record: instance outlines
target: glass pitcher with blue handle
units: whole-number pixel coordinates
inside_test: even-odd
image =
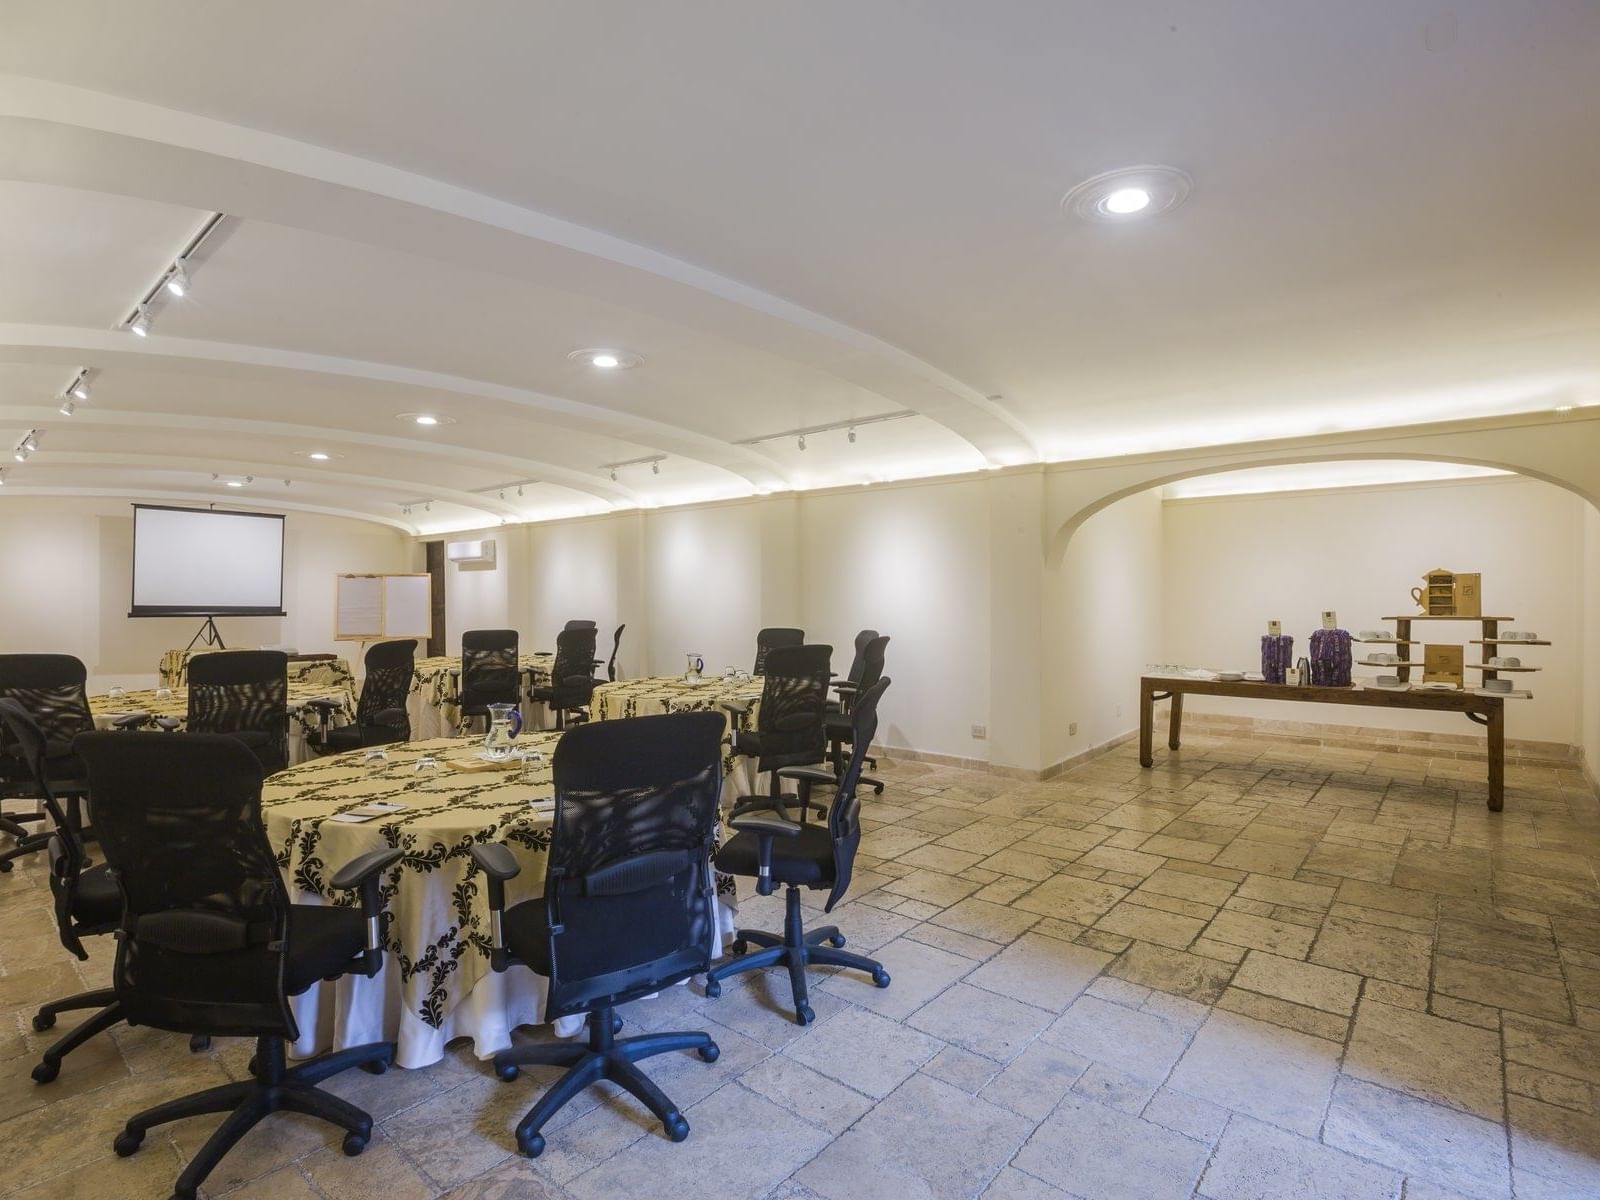
[[[495,703],[488,705],[488,727],[483,744],[486,755],[497,760],[509,757],[513,741],[524,725],[518,705],[507,703]]]

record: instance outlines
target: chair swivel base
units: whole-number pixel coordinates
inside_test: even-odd
[[[86,1008],[99,1010],[49,1047],[31,1073],[36,1083],[53,1082],[58,1076],[65,1056],[97,1034],[121,1022],[125,1017],[112,989],[99,989],[43,1004],[32,1019],[32,1028],[39,1033],[55,1027],[57,1014]]]
[[[713,999],[721,995],[721,980],[746,972],[782,965],[788,968],[797,1022],[805,1026],[815,1018],[808,1001],[806,969],[808,964],[830,965],[856,969],[869,973],[878,988],[887,988],[891,981],[888,973],[877,961],[841,950],[847,941],[835,926],[827,926],[807,932],[803,926],[799,887],[790,884],[786,893],[785,935],[781,936],[760,931],[739,929],[731,948],[740,957],[716,967],[707,973],[706,994]],[[746,951],[751,943],[763,948],[753,954]]]
[[[215,1087],[146,1110],[130,1118],[113,1143],[116,1154],[125,1158],[138,1151],[148,1129],[177,1120],[224,1111],[229,1114],[187,1166],[174,1186],[173,1200],[193,1200],[200,1185],[234,1145],[261,1120],[280,1110],[318,1117],[347,1130],[342,1150],[350,1157],[362,1153],[371,1135],[372,1118],[360,1108],[315,1085],[357,1064],[379,1074],[392,1062],[395,1049],[393,1043],[373,1043],[330,1053],[289,1068],[286,1064],[284,1039],[278,1037],[258,1038],[253,1079]]]
[[[538,1157],[547,1145],[539,1130],[564,1106],[587,1087],[605,1078],[631,1093],[662,1121],[667,1136],[676,1143],[687,1138],[690,1126],[670,1098],[636,1065],[639,1060],[677,1050],[695,1049],[702,1060],[710,1064],[719,1058],[719,1048],[709,1035],[701,1032],[658,1033],[616,1040],[615,1033],[621,1023],[609,1006],[590,1012],[588,1044],[543,1044],[522,1046],[499,1052],[494,1057],[494,1068],[501,1079],[510,1082],[518,1077],[520,1066],[537,1064],[568,1068],[565,1074],[545,1092],[517,1125],[516,1138],[519,1151],[527,1157]]]

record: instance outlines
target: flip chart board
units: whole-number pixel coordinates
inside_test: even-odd
[[[371,640],[408,637],[425,638],[431,636],[431,576],[424,574],[342,574],[337,577],[335,640]]]

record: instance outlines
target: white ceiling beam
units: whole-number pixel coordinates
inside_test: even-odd
[[[219,498],[207,492],[180,488],[147,488],[131,489],[20,482],[8,482],[5,489],[6,495],[99,498],[163,501],[195,505],[221,504],[226,511],[243,508],[276,509],[306,512],[380,524],[394,528],[412,536],[421,535],[419,527],[400,518],[360,509],[349,509],[336,506],[280,500],[243,503],[245,496]]]
[[[458,226],[462,223],[549,245],[699,292],[832,345],[839,370],[849,372],[848,358],[856,355],[905,374],[910,394],[892,396],[966,439],[993,463],[1037,460],[1035,440],[1015,417],[979,390],[891,343],[772,294],[647,247],[534,210],[392,166],[255,129],[71,85],[20,76],[0,75],[0,116],[48,123],[234,163],[235,188],[209,164],[187,163],[195,182],[181,199],[173,194],[173,180],[185,164],[169,154],[156,179],[134,167],[139,154],[95,153],[92,164],[69,164],[70,155],[48,156],[50,162],[22,164],[23,150],[0,160],[19,176],[194,205],[198,203],[239,215],[417,253],[479,258],[494,249]],[[446,219],[430,223],[425,238],[408,218],[420,211]],[[283,185],[295,180],[323,186],[312,193]],[[509,270],[515,258],[496,257],[499,270]],[[413,211],[396,219],[395,204]]]

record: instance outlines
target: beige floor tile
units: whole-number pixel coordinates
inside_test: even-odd
[[[966,982],[1054,1013],[1066,1009],[1112,960],[1112,954],[1036,934],[1025,934],[1001,952],[966,976]]]
[[[1149,907],[1129,900],[1118,904],[1096,922],[1095,928],[1181,950],[1187,948],[1206,926],[1206,920]]]
[[[871,1108],[873,1100],[784,1055],[773,1055],[741,1074],[738,1081],[743,1086],[788,1110],[803,1120],[833,1135],[841,1133]]]
[[[1233,979],[1233,986],[1286,1000],[1298,1004],[1348,1016],[1354,1011],[1361,983],[1359,975],[1251,949]]]
[[[1398,1193],[1401,1177],[1394,1170],[1369,1163],[1352,1155],[1249,1118],[1236,1116],[1230,1121],[1201,1180],[1200,1191],[1213,1200],[1331,1200],[1392,1200]]]
[[[1339,1048],[1327,1041],[1239,1015],[1216,1011],[1197,1034],[1167,1081],[1169,1087],[1308,1136],[1317,1134],[1338,1067]]]
[[[1023,911],[1085,924],[1090,924],[1128,894],[1129,889],[1066,875],[1058,875],[1037,886],[1013,902],[1013,906]]]
[[[908,1018],[907,1025],[948,1043],[1003,1063],[1011,1060],[1051,1022],[1053,1013],[965,983],[957,983]]]
[[[1498,1121],[1504,1112],[1499,1034],[1426,1014],[1367,1000],[1360,1007],[1342,1069],[1347,1075]]]
[[[1091,1066],[1089,1060],[1041,1039],[1030,1045],[976,1094],[982,1099],[1036,1121],[1043,1119]]]
[[[1287,957],[1303,958],[1309,950],[1316,936],[1316,931],[1304,926],[1225,909],[1205,927],[1204,934],[1208,939],[1266,951]]]
[[[814,1027],[782,1051],[785,1055],[875,1099],[885,1097],[944,1047],[940,1040],[871,1012],[852,1008]]]
[[[1235,970],[1233,965],[1189,953],[1136,941],[1106,968],[1110,974],[1128,982],[1173,993],[1203,1003],[1214,1003],[1226,987]]]
[[[1542,975],[1530,975],[1501,966],[1491,966],[1450,957],[1440,953],[1435,960],[1434,987],[1439,992],[1478,1003],[1559,1021],[1570,1020],[1572,1013],[1565,986],[1561,979]]]
[[[823,991],[896,1020],[906,1018],[946,988],[978,966],[977,961],[907,938],[899,938],[873,952],[873,956],[891,976],[890,987],[879,989],[865,972],[848,969],[820,979],[813,991]]]
[[[1163,1127],[1076,1096],[1068,1096],[1030,1138],[1014,1161],[1016,1167],[1073,1195],[1096,1197],[1100,1200],[1187,1200],[1208,1157],[1208,1146]]]
[[[1412,987],[1426,987],[1429,981],[1432,944],[1431,936],[1339,918],[1330,917],[1323,925],[1309,956],[1311,962],[1337,969],[1382,979]]]
[[[1147,1012],[1132,1009],[1092,996],[1082,996],[1045,1031],[1040,1040],[1061,1047],[1084,1059],[1112,1066],[1130,1075],[1160,1084],[1183,1053],[1193,1032],[1188,1027]]]

